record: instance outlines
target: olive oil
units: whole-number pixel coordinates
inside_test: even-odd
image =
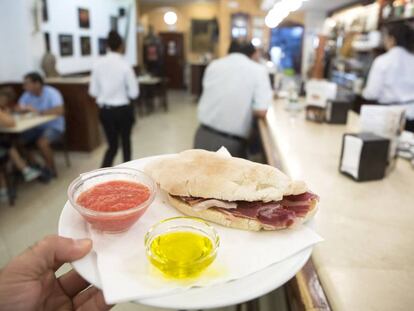
[[[150,243],[150,250],[152,254],[150,258],[151,263],[160,270],[168,277],[179,279],[191,278],[198,275],[214,261],[216,255],[214,251],[213,242],[206,236],[193,232],[179,231],[177,232],[171,232],[159,235]]]

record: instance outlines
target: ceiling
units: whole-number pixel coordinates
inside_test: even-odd
[[[356,1],[354,0],[307,0],[304,4],[302,10],[315,10],[327,12],[333,10],[342,6]],[[140,0],[141,3],[150,4],[171,5],[189,2],[214,2],[219,0]],[[262,0],[262,7],[268,10],[279,0]],[[249,1],[254,1],[252,0],[246,0]]]
[[[319,11],[328,12],[335,9],[347,4],[355,2],[355,0],[307,0],[303,5],[302,9],[300,9],[305,11],[310,10],[315,10]],[[266,10],[266,11],[271,9],[275,3],[279,1],[280,0],[262,0],[262,9]]]
[[[303,4],[303,10],[318,10],[327,12],[341,7],[341,6],[355,2],[355,0],[309,0]]]
[[[150,4],[151,4],[170,5],[193,2],[213,2],[218,0],[140,0],[141,3]]]

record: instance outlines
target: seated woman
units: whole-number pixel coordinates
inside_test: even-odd
[[[23,158],[22,158],[17,150],[10,142],[6,137],[0,137],[0,158],[3,158],[4,156],[8,156],[16,167],[22,174],[26,182],[29,182],[38,178],[42,173],[38,170],[29,166]],[[15,121],[13,117],[9,112],[8,105],[11,99],[11,92],[6,89],[0,89],[0,126],[9,128],[15,126]],[[4,200],[7,196],[7,191],[4,186],[5,184],[4,180],[4,176],[0,176],[0,201]]]

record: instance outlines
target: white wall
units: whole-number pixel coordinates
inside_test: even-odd
[[[44,51],[43,37],[39,28],[36,32],[35,25],[35,18],[34,13],[35,1],[31,0],[1,0],[0,5],[0,40],[1,44],[0,49],[0,82],[4,82],[21,81],[23,75],[29,71],[40,69],[40,61]]]
[[[48,0],[49,21],[43,24],[42,30],[49,33],[52,53],[57,57],[57,68],[60,74],[68,74],[87,71],[91,70],[93,62],[98,56],[98,38],[105,38],[110,31],[110,15],[118,15],[118,10],[121,6],[127,9],[131,6],[131,15],[129,25],[129,33],[127,41],[127,45],[126,58],[132,65],[136,65],[137,60],[136,43],[136,9],[134,0]],[[59,34],[69,34],[73,35],[73,40],[74,56],[61,57],[60,55],[58,38]],[[78,8],[84,8],[89,9],[90,25],[89,29],[80,28],[78,20]],[[91,56],[81,56],[80,41],[80,36],[89,36],[91,39]],[[119,19],[118,31],[124,37],[126,21],[126,16]]]
[[[69,74],[91,70],[94,61],[98,56],[98,38],[104,37],[108,34],[111,15],[118,15],[118,9],[122,7],[127,8],[131,5],[131,15],[127,45],[126,58],[133,65],[137,64],[136,33],[136,9],[134,0],[47,0],[49,20],[36,29],[35,7],[39,7],[40,0],[0,0],[0,40],[1,44],[0,51],[0,82],[20,81],[25,73],[35,70],[40,70],[41,58],[45,51],[42,31],[49,33],[52,53],[57,57],[57,69],[62,74]],[[58,34],[73,34],[74,55],[69,57],[59,57]],[[78,22],[78,7],[89,9],[90,17],[90,29],[80,29]],[[81,56],[80,47],[80,35],[91,36],[92,56]],[[119,32],[124,36],[126,18],[121,18],[119,24]]]

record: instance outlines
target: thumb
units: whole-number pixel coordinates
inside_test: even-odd
[[[51,235],[40,241],[30,249],[30,250],[23,254],[23,257],[28,256],[35,256],[43,261],[47,266],[48,268],[57,270],[63,263],[75,261],[83,257],[89,253],[92,247],[92,241],[89,239],[76,240],[55,235]]]

